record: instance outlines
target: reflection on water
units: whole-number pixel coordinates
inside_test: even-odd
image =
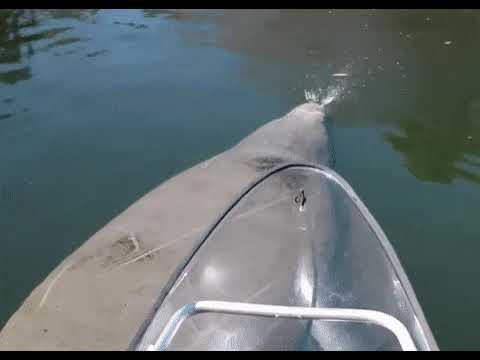
[[[417,289],[421,301],[430,305],[425,310],[442,347],[479,347],[473,335],[460,336],[461,316],[445,319],[443,304],[455,302],[452,288],[472,301],[463,308],[470,313],[478,312],[479,291],[466,288],[459,279],[476,279],[465,257],[475,253],[478,234],[477,220],[480,176],[480,83],[477,76],[480,59],[480,12],[475,10],[143,10],[66,10],[0,10],[0,186],[4,195],[0,200],[0,225],[4,237],[0,257],[0,326],[36,283],[64,257],[112,217],[158,183],[176,173],[227,148],[267,120],[284,113],[307,98],[328,105],[327,116],[334,123],[333,130],[343,143],[336,159],[340,171],[365,198],[376,216],[383,220],[395,246],[401,250],[423,241],[424,250],[400,253]],[[425,201],[412,211],[411,199],[442,199],[450,205]],[[35,270],[18,266],[30,256]],[[395,177],[396,191],[391,191],[387,176]],[[462,242],[451,252],[452,237]],[[460,229],[461,237],[451,233],[452,228]],[[433,260],[425,264],[425,252]],[[407,222],[405,213],[414,214]],[[445,263],[452,264],[444,274]],[[367,164],[379,164],[377,170]]]
[[[43,21],[49,18],[71,18],[86,21],[93,18],[97,10],[10,10],[2,9],[0,12],[0,83],[14,84],[20,81],[27,80],[32,77],[31,69],[28,63],[29,58],[35,55],[36,51],[45,51],[57,47],[71,44],[84,40],[77,37],[60,37],[58,36],[74,28],[70,26],[66,27],[58,27],[41,30],[36,29]],[[53,41],[45,45],[37,47],[36,42],[42,42],[49,39],[54,39]]]
[[[341,76],[346,92],[336,109],[337,125],[369,126],[373,122],[397,126],[403,134],[389,133],[385,139],[405,157],[408,170],[420,180],[447,183],[457,177],[476,182],[480,179],[479,161],[470,159],[469,155],[480,156],[479,140],[474,138],[480,128],[478,105],[480,101],[480,83],[475,75],[480,61],[480,49],[476,46],[480,33],[480,12],[466,10],[406,10],[402,11],[350,10],[297,10],[293,11],[273,10],[264,11],[246,10],[218,12],[174,10],[158,12],[179,20],[192,20],[213,22],[217,27],[215,44],[252,57],[303,65],[306,75],[302,82],[308,99],[320,101],[320,93],[310,90],[330,88]],[[253,76],[264,81],[257,71],[249,69]],[[316,69],[319,65],[327,69],[319,76],[321,69]],[[196,37],[193,29],[186,37]],[[252,62],[246,66],[255,67],[258,63]]]
[[[36,23],[34,19],[29,19],[28,24],[23,23],[22,20],[23,10],[0,10],[0,50],[0,64],[21,64],[22,56],[22,50],[21,45],[24,42],[20,34],[20,30],[29,25],[35,25]],[[0,82],[9,84],[13,84],[21,80],[28,80],[31,76],[31,72],[28,66],[18,68],[2,67],[0,73]],[[27,45],[27,54],[32,54],[33,52],[31,46]],[[34,13],[29,10],[30,15]]]
[[[442,183],[450,183],[457,177],[480,184],[480,141],[477,140],[480,133],[480,125],[478,116],[473,119],[462,113],[452,119],[441,114],[437,117],[418,118],[400,123],[402,134],[390,133],[385,136],[387,141],[391,143],[394,149],[402,153],[408,170],[420,180]]]
[[[214,24],[214,40],[205,43],[206,32],[194,26],[180,32],[185,41],[206,46],[220,46],[258,60],[245,62],[244,74],[267,86],[272,93],[288,89],[305,91],[308,99],[328,102],[339,97],[330,98],[333,89],[342,89],[342,102],[337,101],[336,111],[339,125],[365,126],[374,123],[394,124],[400,131],[387,134],[385,138],[395,149],[403,154],[408,170],[420,180],[447,183],[458,177],[478,183],[478,161],[468,156],[479,156],[479,139],[473,136],[479,127],[478,111],[480,90],[477,78],[472,75],[480,61],[480,52],[475,45],[480,29],[478,12],[465,10],[436,11],[318,10],[240,10],[173,10],[147,9],[143,11],[145,18],[159,17],[180,21]],[[32,70],[28,60],[38,52],[47,51],[87,41],[88,37],[70,35],[74,26],[56,26],[44,28],[41,24],[50,19],[74,19],[95,25],[97,10],[0,10],[0,83],[11,85],[32,78]],[[270,79],[264,63],[257,59],[266,59],[277,66],[296,64],[296,69],[281,68],[292,73],[281,76],[273,68]],[[148,29],[147,24],[115,20],[112,24],[127,26],[133,29]],[[85,53],[86,58],[109,54],[109,49],[99,49]],[[55,52],[55,56],[75,54],[80,48],[69,47],[65,52]],[[2,120],[11,117],[10,113],[1,113]]]

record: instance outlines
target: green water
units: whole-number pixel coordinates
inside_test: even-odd
[[[463,10],[387,11],[374,10],[256,11],[65,10],[59,11],[0,10],[0,327],[33,288],[67,255],[128,205],[167,178],[226,149],[259,126],[305,101],[305,89],[324,99],[331,95],[333,100],[327,108],[335,154],[335,168],[355,188],[389,236],[413,285],[441,349],[480,349],[475,323],[480,322],[480,289],[478,282],[480,191],[480,12]]]

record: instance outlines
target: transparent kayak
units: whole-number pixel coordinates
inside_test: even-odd
[[[392,247],[380,227],[352,189],[340,176],[330,169],[306,164],[289,164],[274,169],[245,190],[242,194],[208,231],[190,257],[178,269],[156,307],[132,344],[133,348],[139,350],[350,350],[438,350],[437,346],[410,284]],[[191,204],[198,207],[201,212],[201,204]]]

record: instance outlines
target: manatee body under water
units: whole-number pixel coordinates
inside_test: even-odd
[[[0,350],[126,350],[145,319],[150,313],[169,278],[180,262],[188,256],[203,233],[231,203],[244,188],[270,169],[282,163],[293,161],[326,164],[330,158],[327,132],[325,127],[323,107],[310,101],[295,108],[283,117],[272,121],[261,127],[232,148],[169,179],[141,198],[94,235],[60,264],[40,285],[36,287],[0,332]]]

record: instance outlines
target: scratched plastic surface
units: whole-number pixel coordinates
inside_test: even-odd
[[[393,315],[407,326],[418,348],[424,350],[435,349],[436,346],[412,291],[406,291],[404,273],[391,250],[374,230],[376,225],[363,210],[356,195],[336,181],[336,175],[328,171],[304,166],[293,166],[273,173],[246,193],[213,230],[185,268],[164,300],[138,345],[139,350],[154,342],[173,313],[183,305],[202,300],[217,300],[299,306],[359,308],[377,310]],[[173,340],[169,349],[174,350],[399,350],[399,344],[388,331],[372,325],[341,322],[314,321],[215,314],[200,314],[186,321]]]

